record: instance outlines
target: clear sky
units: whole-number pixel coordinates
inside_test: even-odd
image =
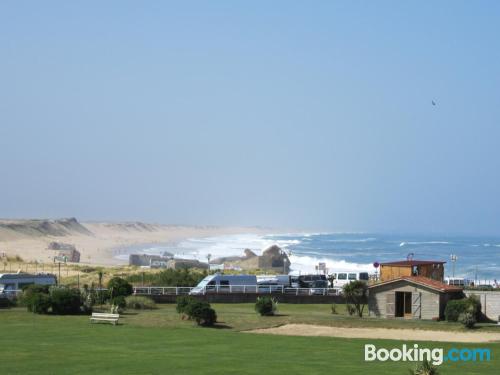
[[[82,220],[138,220],[167,223],[270,226],[339,231],[500,233],[500,2],[496,1],[392,1],[199,1],[59,1],[0,1],[0,217],[76,217]]]

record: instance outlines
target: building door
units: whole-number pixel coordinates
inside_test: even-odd
[[[399,317],[410,318],[412,317],[412,292],[395,292],[395,317]]]
[[[416,319],[420,319],[421,317],[421,293],[413,293],[412,298],[412,308],[413,318]]]

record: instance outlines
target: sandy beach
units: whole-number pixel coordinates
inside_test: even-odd
[[[456,342],[471,343],[475,343],[496,342],[500,341],[500,334],[493,332],[459,332],[409,329],[364,328],[358,328],[332,327],[303,324],[288,324],[282,326],[271,328],[253,330],[247,332],[251,333],[281,335],[296,336],[314,336],[371,339],[385,339],[398,340],[421,341]]]
[[[54,241],[66,243],[74,245],[81,254],[81,263],[111,266],[125,263],[113,256],[116,249],[134,245],[165,244],[174,244],[188,238],[198,238],[230,234],[247,233],[264,233],[262,229],[251,227],[186,226],[147,224],[135,222],[131,223],[77,222],[77,226],[67,228],[68,224],[59,231],[59,227],[55,224],[47,230],[46,236],[22,224],[33,221],[15,221],[1,220],[0,225],[0,254],[4,253],[8,256],[19,256],[26,261],[37,261],[43,263],[51,262],[54,251],[47,250],[48,244]],[[47,228],[46,222],[36,223],[37,227]],[[6,223],[10,226],[5,228]],[[88,230],[87,234],[84,229]]]

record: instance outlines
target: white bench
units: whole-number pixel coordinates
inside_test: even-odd
[[[109,322],[115,325],[118,323],[118,320],[120,316],[119,314],[99,313],[92,313],[92,315],[90,318],[91,323],[96,322],[102,321],[105,322]]]

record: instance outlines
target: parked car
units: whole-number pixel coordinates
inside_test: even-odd
[[[310,290],[310,294],[315,295],[322,295],[326,294],[326,291],[328,287],[328,281],[326,280],[317,280],[312,283],[312,286]]]

